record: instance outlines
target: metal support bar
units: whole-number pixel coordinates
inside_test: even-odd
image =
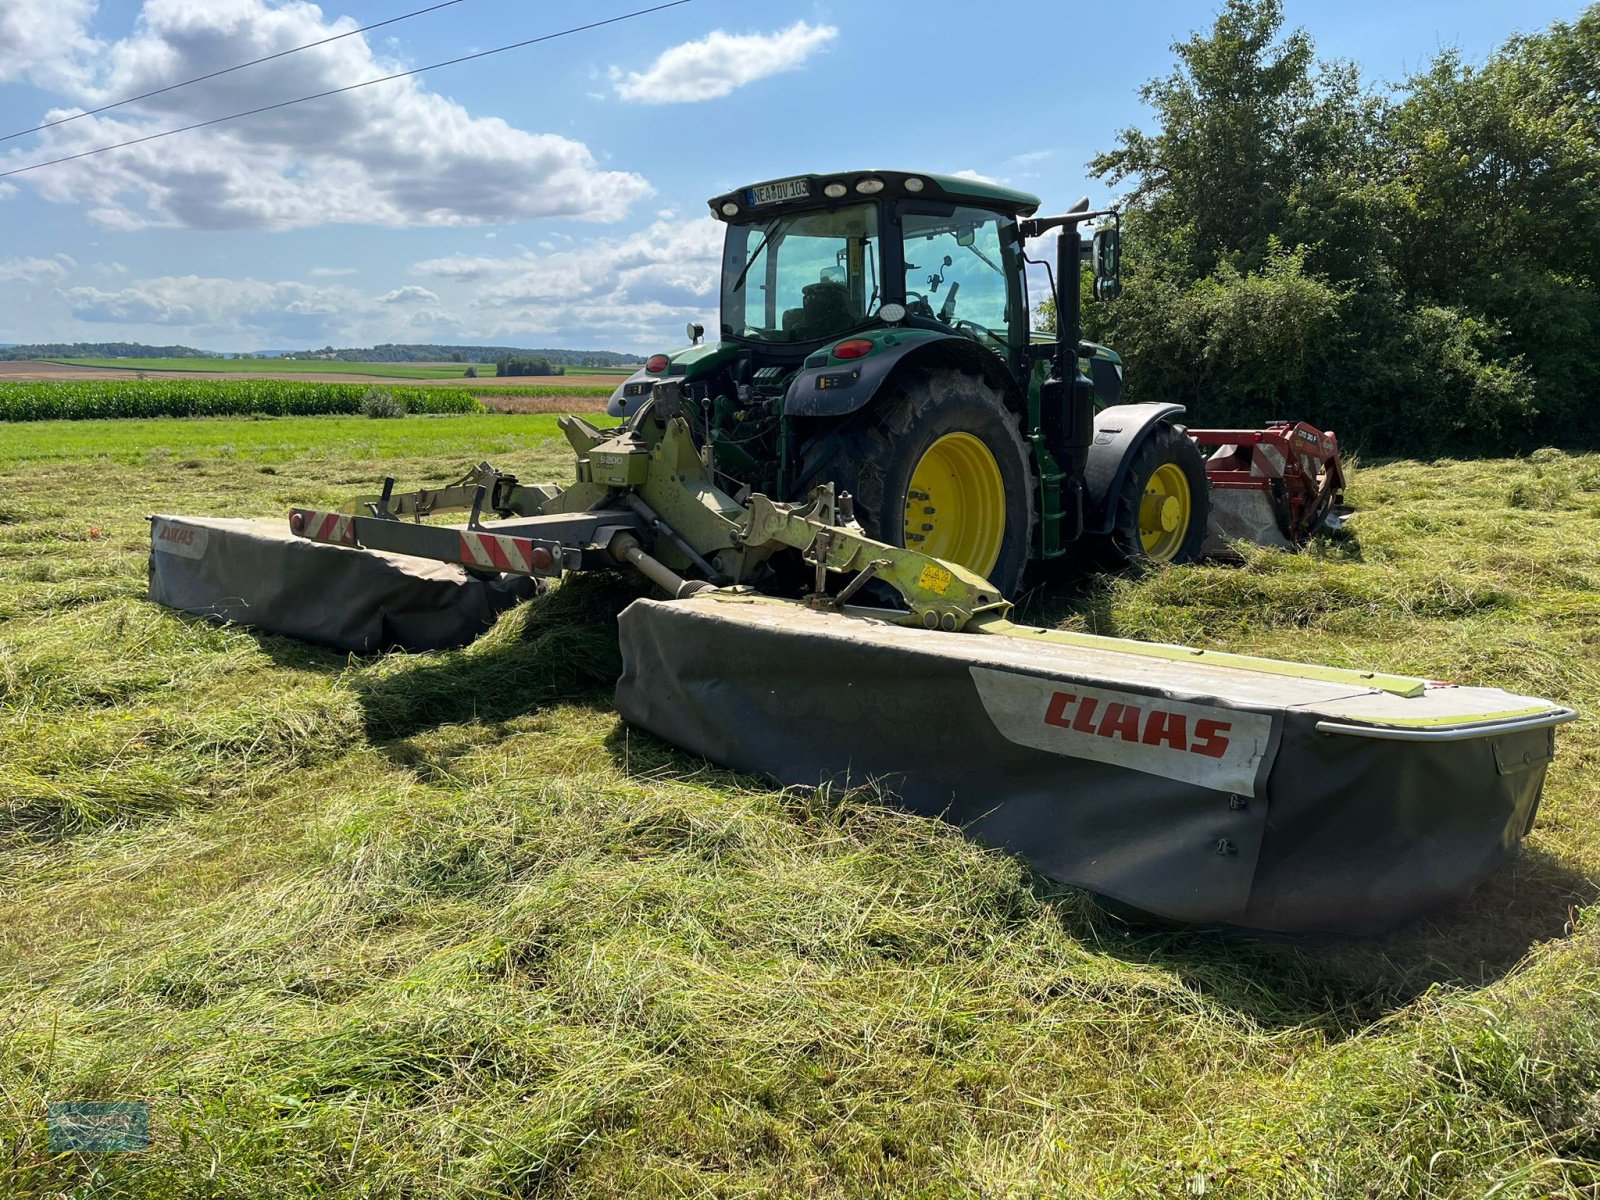
[[[857,574],[840,592],[835,602],[841,609],[847,602],[852,597],[881,570],[888,568],[891,564],[885,559],[876,559],[869,563],[866,568]]]
[[[650,505],[636,493],[629,493],[623,502],[644,518],[653,533],[667,538],[699,568],[712,581],[724,580],[724,576],[687,541],[665,523]]]
[[[633,566],[659,587],[676,599],[682,599],[711,589],[712,585],[699,581],[686,580],[645,552],[632,534],[622,533],[612,543],[611,552],[614,557]]]
[[[1342,735],[1381,740],[1417,742],[1452,742],[1550,728],[1576,720],[1579,715],[1575,710],[1562,707],[1536,715],[1468,724],[1455,724],[1440,728],[1412,728],[1358,725],[1335,721],[1320,721],[1315,725],[1318,732],[1327,735]]]

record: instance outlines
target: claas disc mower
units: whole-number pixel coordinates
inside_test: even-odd
[[[1034,196],[934,175],[863,171],[760,183],[710,201],[726,228],[720,341],[656,356],[612,398],[616,426],[562,418],[577,464],[571,484],[528,484],[486,463],[445,487],[399,493],[393,479],[338,511],[294,508],[286,525],[170,516],[152,518],[151,596],[164,604],[355,650],[458,644],[517,597],[575,571],[635,572],[658,590],[623,611],[617,707],[625,719],[707,759],[795,786],[878,784],[912,810],[953,820],[979,839],[1022,855],[1042,874],[1172,920],[1278,930],[1376,931],[1464,894],[1518,846],[1533,821],[1558,725],[1577,715],[1559,704],[1490,689],[1015,625],[1009,603],[1033,564],[1077,554],[1115,563],[1189,562],[1203,555],[1216,494],[1254,491],[1282,543],[1293,546],[1336,507],[1343,484],[1334,439],[1304,425],[1191,437],[1177,405],[1117,403],[1122,367],[1112,351],[1080,341],[1080,266],[1092,262],[1096,295],[1116,295],[1120,249],[1115,214],[1087,208],[1038,219]],[[1058,336],[1046,341],[1029,333],[1022,267],[1028,242],[1056,234]]]

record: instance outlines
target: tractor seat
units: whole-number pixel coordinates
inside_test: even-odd
[[[802,308],[785,310],[782,322],[783,330],[798,341],[821,339],[846,330],[857,320],[851,309],[847,290],[843,284],[833,281],[823,281],[805,286],[802,290]]]

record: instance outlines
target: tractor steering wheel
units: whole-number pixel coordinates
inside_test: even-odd
[[[908,311],[918,316],[933,317],[934,315],[932,307],[925,294],[906,289],[905,294]]]

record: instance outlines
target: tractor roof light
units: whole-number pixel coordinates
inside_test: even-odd
[[[739,205],[731,200],[720,205],[722,214],[729,217],[733,217],[738,215],[740,211]]]
[[[645,370],[652,374],[660,374],[665,372],[670,364],[670,359],[666,354],[658,353],[649,357],[645,364]]]
[[[925,186],[925,181],[918,177],[908,177],[903,181],[903,185],[906,190],[913,193],[919,193],[923,191]]]
[[[847,195],[848,189],[843,183],[835,182],[826,184],[823,190],[825,196],[832,199],[837,199]]]
[[[883,180],[875,178],[866,178],[857,182],[855,186],[858,193],[869,195],[878,193],[884,190],[885,184]]]
[[[849,360],[864,357],[870,353],[874,347],[871,341],[863,339],[854,339],[839,343],[833,348],[832,353],[835,358]]]

